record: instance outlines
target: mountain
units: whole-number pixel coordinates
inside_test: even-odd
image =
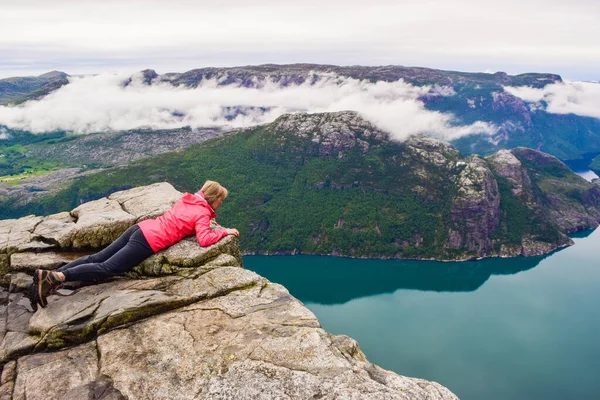
[[[58,71],[53,71],[34,77],[17,77],[0,79],[0,105],[11,103],[21,103],[25,101],[42,97],[68,83],[67,78],[70,76],[65,73]]]
[[[589,166],[590,169],[596,173],[596,175],[600,176],[600,156],[596,156],[591,162]]]
[[[329,74],[373,82],[393,82],[401,79],[416,86],[431,85],[431,90],[420,98],[428,110],[454,114],[456,125],[467,124],[482,121],[495,125],[498,129],[494,135],[472,135],[453,141],[454,145],[464,154],[490,154],[500,149],[509,149],[521,146],[533,148],[556,156],[561,159],[579,159],[588,153],[600,152],[600,119],[569,114],[553,114],[535,107],[530,107],[528,103],[506,91],[504,87],[528,86],[534,88],[542,88],[550,84],[562,82],[561,76],[554,74],[527,73],[512,76],[500,71],[493,74],[435,70],[426,68],[395,66],[370,67],[360,66],[343,67],[330,65],[297,64],[293,65],[269,65],[223,68],[208,68],[196,69],[180,74],[173,73],[155,76],[151,82],[168,82],[176,86],[196,87],[202,80],[217,79],[220,85],[239,85],[247,87],[258,87],[269,79],[283,86],[308,82],[313,84],[320,80],[319,74]],[[145,76],[154,75],[152,70],[146,70]]]
[[[141,72],[143,81],[146,85],[168,84],[178,87],[194,88],[207,79],[217,79],[220,86],[235,85],[246,87],[258,87],[271,80],[283,87],[305,83],[314,84],[327,77],[335,76],[351,78],[371,82],[393,82],[401,79],[416,86],[431,86],[429,92],[419,98],[428,110],[453,114],[453,124],[462,125],[482,121],[493,125],[498,129],[492,136],[475,134],[455,140],[453,144],[464,154],[490,154],[500,149],[509,149],[521,146],[532,148],[554,155],[563,160],[580,159],[589,153],[600,153],[600,119],[569,114],[554,114],[527,102],[505,90],[507,86],[513,87],[526,86],[539,89],[551,84],[563,82],[560,76],[555,74],[529,73],[511,76],[503,72],[492,73],[471,73],[399,66],[343,66],[308,64],[278,65],[268,64],[264,65],[224,68],[200,68],[181,73],[171,73],[159,74],[149,68]],[[24,82],[34,79],[50,79],[44,75],[36,78],[10,78],[22,82],[20,90],[3,88],[9,80],[0,81],[0,101],[10,99],[17,102],[40,97],[66,83],[65,74],[53,73],[54,83],[44,83],[44,88],[27,86]],[[132,80],[128,79],[122,85],[127,86]],[[241,104],[237,112],[245,112]],[[236,106],[229,113],[236,113]]]
[[[83,135],[70,135],[65,132],[54,132],[46,134],[33,134],[26,132],[5,129],[4,132],[10,137],[0,142],[0,201],[18,201],[21,205],[41,196],[58,192],[71,180],[84,174],[88,174],[97,169],[122,165],[149,156],[185,147],[225,133],[218,128],[192,129],[185,127],[180,129],[160,130],[138,129],[120,132]]]
[[[241,231],[241,248],[247,253],[278,254],[308,253],[366,257],[462,260],[484,257],[544,254],[573,242],[564,234],[598,226],[600,219],[600,187],[584,180],[553,156],[527,148],[500,151],[485,158],[475,155],[463,156],[449,143],[425,137],[414,137],[402,143],[391,141],[387,133],[380,130],[354,112],[285,115],[270,124],[243,130],[180,150],[144,159],[128,165],[79,178],[57,194],[22,204],[4,201],[2,218],[62,211],[121,189],[163,181],[170,182],[183,191],[196,191],[206,178],[220,181],[230,189],[231,195],[221,209],[225,222]]]

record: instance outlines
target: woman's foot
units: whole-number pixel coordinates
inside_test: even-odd
[[[53,288],[63,282],[56,277],[55,277],[53,272],[51,271],[37,269],[34,274],[32,288],[34,291],[33,296],[39,305],[44,308],[47,306],[47,301],[46,297]]]

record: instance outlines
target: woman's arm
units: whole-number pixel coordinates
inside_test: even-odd
[[[199,244],[204,247],[211,245],[217,242],[221,239],[226,236],[230,233],[227,229],[220,229],[210,230],[210,216],[207,214],[201,216],[197,221],[195,225],[196,236]]]

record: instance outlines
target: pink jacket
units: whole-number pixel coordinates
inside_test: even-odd
[[[170,246],[176,243],[182,239],[195,233],[198,243],[202,246],[208,246],[215,243],[227,235],[227,231],[223,229],[210,230],[210,220],[217,216],[213,210],[204,198],[203,193],[199,191],[195,194],[185,193],[180,200],[175,203],[170,209],[161,216],[155,219],[144,220],[138,224],[143,234],[153,251],[157,252]]]

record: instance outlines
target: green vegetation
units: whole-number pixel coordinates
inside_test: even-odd
[[[31,145],[43,146],[65,141],[72,140],[78,136],[72,135],[68,135],[64,132],[55,132],[44,134],[33,134],[28,132],[18,131],[10,131],[8,139],[0,140],[0,182],[15,182],[22,178],[40,175],[67,165],[61,162],[45,160],[38,158],[27,156],[27,151]]]
[[[418,160],[409,166],[393,161],[404,150],[401,144],[371,142],[372,150],[364,156],[357,147],[345,152],[343,158],[320,157],[312,142],[289,135],[279,141],[269,130],[259,128],[220,138],[182,150],[149,158],[131,165],[80,178],[55,196],[18,207],[7,206],[4,218],[32,213],[40,215],[71,209],[82,202],[101,197],[118,190],[163,181],[171,182],[180,191],[196,191],[207,178],[222,181],[230,190],[231,195],[220,210],[220,222],[225,225],[238,227],[241,233],[241,245],[245,251],[335,253],[362,256],[394,256],[400,253],[405,257],[432,257],[436,251],[436,238],[444,223],[443,215],[448,212],[450,202],[443,178],[427,179],[413,175],[412,171]],[[416,183],[422,190],[422,194],[411,190]]]
[[[426,161],[406,144],[377,141],[360,132],[354,134],[369,144],[369,150],[365,153],[359,145],[323,154],[323,147],[309,138],[273,130],[274,124],[245,130],[179,150],[144,159],[129,165],[78,178],[55,196],[42,198],[26,205],[0,203],[3,213],[0,218],[18,217],[29,214],[43,215],[70,210],[83,202],[106,196],[116,191],[163,181],[171,182],[179,191],[195,192],[207,178],[219,181],[230,189],[230,196],[219,211],[221,225],[239,228],[241,249],[245,252],[338,254],[361,257],[444,258],[475,256],[464,249],[444,249],[450,229],[465,233],[464,221],[451,218],[451,207],[456,194],[454,167],[442,166]],[[512,196],[510,184],[504,179],[498,178],[502,212],[499,230],[491,237],[499,243],[519,244],[525,234],[552,244],[560,240],[560,232],[541,212],[526,205],[526,199]],[[543,199],[548,182],[569,182],[576,177],[559,162],[550,162],[546,165],[529,165],[526,157],[520,157],[525,167],[531,170],[534,195]],[[443,155],[451,166],[459,160],[459,153],[449,150]],[[578,188],[566,185],[565,194],[576,201]],[[63,137],[48,140],[69,140]]]

